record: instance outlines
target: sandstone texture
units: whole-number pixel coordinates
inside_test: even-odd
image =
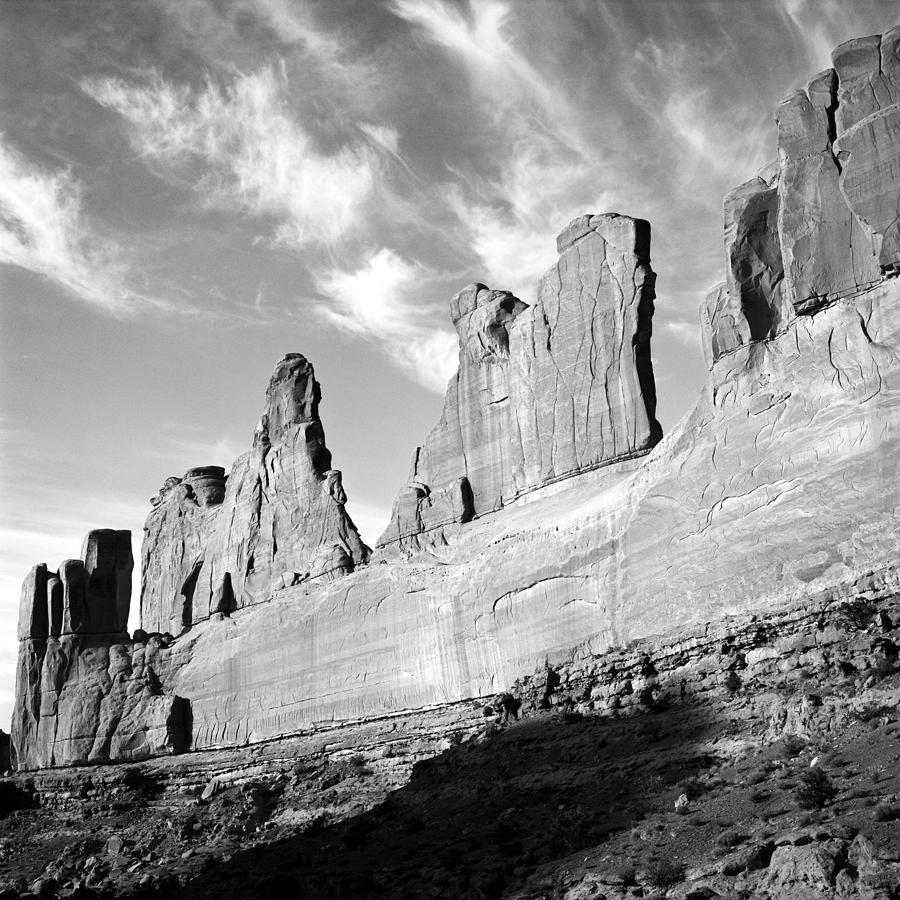
[[[861,578],[844,594],[829,589],[788,607],[734,617],[595,655],[587,645],[507,687],[518,711],[504,723],[490,697],[316,731],[247,748],[210,750],[133,764],[47,770],[0,780],[0,803],[8,810],[0,846],[0,893],[68,897],[244,898],[248,896],[484,898],[636,900],[640,897],[707,898],[891,898],[900,888],[900,772],[894,764],[900,726],[899,597],[896,571]]]
[[[650,352],[655,276],[650,267],[650,225],[646,222],[615,214],[579,217],[557,239],[559,262],[542,277],[535,306],[530,307],[507,292],[491,290],[481,284],[470,285],[451,300],[451,317],[460,338],[459,370],[449,383],[441,420],[414,453],[409,480],[395,502],[391,522],[378,541],[378,547],[414,550],[444,540],[444,529],[505,506],[523,493],[557,479],[648,450],[662,434],[655,418],[656,398]]]
[[[460,369],[450,384],[441,419],[414,455],[411,475],[372,558],[345,511],[340,473],[332,468],[318,412],[320,392],[309,362],[295,353],[277,363],[251,450],[236,461],[229,475],[207,467],[166,481],[148,518],[143,549],[142,632],[131,641],[105,632],[123,627],[121,596],[98,606],[93,597],[113,598],[118,551],[86,549],[84,563],[67,561],[55,576],[38,566],[25,584],[20,625],[20,683],[12,743],[18,768],[170,750],[178,741],[140,735],[140,715],[99,709],[105,685],[122,682],[174,706],[150,718],[161,723],[183,697],[190,732],[179,745],[196,750],[256,743],[321,727],[488,696],[535,668],[567,658],[576,645],[596,653],[646,636],[792,602],[829,589],[849,598],[866,579],[895,571],[900,521],[900,299],[889,198],[897,195],[891,170],[896,32],[838,47],[834,67],[778,107],[779,162],[725,198],[725,278],[701,307],[709,376],[696,405],[671,433],[660,440],[649,348],[654,292],[647,222],[615,214],[579,217],[559,235],[559,263],[544,276],[534,305],[475,283],[452,299],[451,315],[460,337]],[[39,734],[40,723],[72,721],[52,704],[81,697],[83,726]],[[82,642],[60,662],[49,650],[71,636]],[[853,189],[853,172],[864,172],[865,190]]]
[[[23,585],[19,625],[19,650],[10,754],[13,765],[22,769],[116,760],[134,760],[188,749],[189,728],[185,701],[164,691],[152,665],[161,641],[131,641],[126,630],[130,604],[132,567],[131,535],[129,531],[96,530],[86,536],[80,560],[65,560],[54,574],[44,564],[34,567]]]
[[[724,203],[727,282],[710,293],[700,315],[710,330],[705,349],[709,361],[750,341],[769,338],[785,327],[796,314],[810,313],[837,298],[868,289],[900,266],[900,27],[884,34],[854,39],[834,49],[833,67],[812,78],[806,87],[790,94],[776,110],[779,159],[756,177],[730,192]]]
[[[183,479],[169,478],[158,496],[144,528],[141,621],[145,630],[177,634],[195,622],[268,599],[273,590],[311,579],[330,580],[367,561],[369,553],[347,513],[340,472],[332,468],[318,409],[321,393],[311,365],[301,354],[289,354],[277,364],[267,388],[265,410],[256,429],[252,449],[235,462],[227,479],[218,467],[190,468]]]
[[[151,502],[154,507],[145,524],[145,534],[142,550],[141,624],[146,631],[179,634],[184,627],[189,627],[193,618],[193,594],[206,546],[217,514],[224,498],[226,480],[224,470],[218,466],[189,469],[184,478],[169,477]]]
[[[599,468],[528,493],[507,507],[461,525],[451,539],[403,558],[386,555],[330,584],[284,587],[269,603],[192,629],[169,649],[164,680],[176,694],[191,698],[196,746],[221,746],[295,732],[317,722],[343,721],[486,694],[590,637],[598,649],[671,628],[800,596],[825,585],[850,583],[862,573],[895,562],[899,511],[896,491],[900,414],[900,282],[889,280],[866,294],[837,302],[812,317],[800,316],[778,337],[745,345],[714,364],[709,385],[694,411],[647,456]]]

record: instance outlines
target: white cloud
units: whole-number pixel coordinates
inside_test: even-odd
[[[841,38],[836,37],[835,18],[843,25],[847,20],[845,4],[827,0],[777,0],[776,5],[780,7],[795,39],[803,49],[809,62],[820,70],[831,66],[831,51]]]
[[[349,498],[346,505],[347,510],[364,541],[369,547],[374,547],[375,543],[389,523],[391,515],[390,507],[385,507]]]
[[[191,47],[211,71],[224,71],[258,57],[257,44],[252,35],[260,25],[269,30],[278,43],[277,50],[298,66],[303,78],[304,99],[324,99],[346,111],[372,109],[382,89],[381,72],[368,58],[366,50],[348,29],[330,30],[322,25],[311,4],[294,0],[230,0],[225,5],[214,0],[155,0],[174,24],[173,38]],[[273,42],[266,36],[256,35],[269,51]]]
[[[426,388],[442,394],[457,365],[458,343],[456,335],[433,327],[429,320],[427,307],[422,302],[423,288],[432,277],[424,267],[403,258],[389,248],[383,248],[369,256],[360,268],[349,271],[334,267],[316,275],[317,290],[331,302],[317,306],[318,313],[335,326],[379,344],[394,364],[412,376]]]
[[[2,140],[0,135],[0,262],[22,267],[50,279],[81,300],[103,311],[117,314],[127,312],[139,306],[167,307],[165,303],[141,295],[129,287],[130,268],[119,245],[98,235],[89,222],[83,208],[81,183],[67,170],[47,171],[32,163]]]
[[[380,147],[399,159],[399,136],[396,130],[391,127],[364,122],[359,123],[360,130],[367,135],[374,144]]]
[[[168,174],[191,181],[205,203],[258,216],[274,216],[278,221],[274,242],[295,245],[336,242],[363,223],[363,209],[373,197],[381,163],[378,152],[367,142],[346,143],[329,154],[319,149],[310,132],[294,117],[287,101],[286,75],[266,68],[254,74],[238,76],[225,88],[208,81],[203,91],[171,84],[156,74],[143,84],[128,84],[117,78],[86,79],[81,87],[99,103],[123,116],[131,125],[131,139],[137,152],[167,167]]]
[[[148,451],[150,455],[167,461],[170,471],[165,474],[172,474],[181,477],[186,469],[197,466],[218,465],[224,467],[227,473],[238,456],[249,450],[252,442],[252,434],[249,430],[246,438],[243,442],[230,435],[223,435],[216,440],[204,439],[199,434],[197,423],[169,421],[159,424],[159,434],[162,444]]]
[[[393,0],[389,8],[399,17],[418,27],[428,39],[442,47],[466,67],[474,89],[480,94],[506,107],[539,107],[549,117],[568,131],[566,120],[572,116],[565,96],[553,88],[518,49],[508,35],[511,9],[509,3],[498,0],[471,0],[465,14],[457,7],[441,0]],[[577,131],[571,134],[577,141]]]
[[[723,108],[717,84],[710,78],[711,74],[728,66],[731,48],[727,41],[711,53],[701,54],[693,43],[682,36],[661,39],[645,38],[635,49],[633,57],[634,67],[627,80],[636,101],[650,111],[658,111],[660,125],[666,136],[679,149],[667,158],[668,163],[678,167],[680,183],[706,187],[713,178],[739,181],[743,174],[755,172],[767,161],[766,153],[774,154],[773,133],[770,111],[760,109],[757,115],[752,102],[731,108]]]
[[[587,212],[601,212],[609,197],[602,189],[606,167],[600,148],[589,148],[562,84],[537,69],[511,37],[511,5],[495,0],[472,1],[464,11],[442,0],[395,0],[389,8],[462,65],[492,124],[485,148],[495,164],[495,176],[452,169],[457,181],[445,187],[442,196],[464,228],[464,238],[485,267],[484,278],[497,287],[511,290],[527,300],[532,298],[538,276],[556,259],[553,238],[574,216]]]
[[[660,328],[671,336],[680,343],[691,348],[699,348],[702,344],[700,329],[699,324],[676,320],[677,321],[668,320],[657,324],[656,328]]]

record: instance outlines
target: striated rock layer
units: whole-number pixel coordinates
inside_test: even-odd
[[[54,698],[96,698],[106,683],[147,683],[163,698],[186,698],[192,748],[234,745],[306,730],[320,723],[363,718],[485,695],[582,644],[595,651],[685,624],[753,610],[829,588],[849,593],[869,572],[895,569],[900,523],[900,295],[896,227],[888,212],[896,199],[896,51],[899,32],[838,47],[834,67],[778,108],[779,162],[731,193],[725,203],[726,278],[701,308],[709,377],[695,408],[659,443],[649,346],[653,291],[647,223],[617,215],[580,217],[559,237],[560,263],[545,276],[533,308],[507,293],[473,285],[454,297],[450,310],[460,336],[460,371],[451,382],[441,420],[415,455],[412,474],[372,560],[346,514],[339,473],[332,469],[318,414],[319,389],[307,360],[289,355],[275,369],[252,450],[237,460],[229,476],[206,468],[166,482],[148,519],[144,548],[143,625],[181,636],[148,638],[144,670],[124,635],[91,637],[45,676],[41,662],[66,631],[122,625],[121,605],[96,607],[83,569],[65,563],[56,579],[37,569],[26,584],[21,630],[20,677],[13,742],[19,767],[58,764],[61,759],[128,758],[138,718],[123,714],[114,728],[120,743],[80,744],[39,734],[40,723],[69,721],[53,708]],[[95,735],[102,717],[84,700],[83,733]],[[114,581],[107,561],[97,587],[108,598]],[[158,752],[147,738],[135,737],[141,752]],[[130,652],[131,675],[116,668]]]
[[[175,691],[192,699],[195,745],[209,747],[257,740],[306,728],[318,722],[354,719],[490,693],[585,640],[598,651],[667,628],[758,608],[834,584],[848,583],[872,568],[896,564],[900,511],[897,484],[900,453],[900,281],[891,281],[864,296],[838,302],[813,317],[800,317],[779,338],[751,344],[715,364],[709,388],[691,414],[647,457],[594,470],[537,491],[498,512],[486,514],[460,528],[449,543],[423,554],[373,565],[323,587],[299,586],[275,593],[272,603],[193,629],[170,648],[165,678]]]
[[[23,585],[18,634],[20,642],[11,742],[11,763],[20,768],[34,768],[113,760],[135,760],[187,749],[189,738],[187,706],[182,699],[164,691],[154,670],[154,657],[162,642],[131,641],[127,633],[133,563],[130,531],[96,530],[87,535],[80,560],[65,560],[54,574],[43,564],[34,567]]]
[[[655,418],[656,397],[650,352],[655,276],[650,267],[650,223],[615,214],[583,216],[573,221],[558,237],[559,262],[541,278],[536,306],[530,307],[507,292],[472,284],[451,300],[451,318],[460,337],[459,370],[449,383],[441,419],[413,456],[410,479],[395,501],[390,524],[379,539],[378,547],[413,550],[443,541],[445,528],[501,508],[522,494],[548,482],[645,451],[658,441],[662,432]]]

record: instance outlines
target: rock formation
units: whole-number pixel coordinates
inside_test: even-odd
[[[145,522],[145,536],[142,548],[141,624],[148,631],[178,634],[193,622],[193,595],[206,544],[225,494],[225,470],[215,466],[189,469],[183,479],[170,475],[151,502],[154,508]]]
[[[146,522],[142,626],[178,637],[150,636],[141,666],[134,643],[106,636],[102,653],[82,634],[123,622],[120,603],[99,607],[90,597],[112,597],[111,544],[50,576],[39,566],[26,583],[21,624],[20,677],[13,742],[19,767],[169,749],[174,744],[127,736],[139,718],[123,713],[109,742],[82,739],[116,717],[84,703],[78,741],[44,736],[38,725],[71,720],[55,713],[54,698],[102,696],[101,683],[149,685],[164,699],[188,701],[191,748],[230,746],[487,694],[582,644],[593,652],[680,626],[789,602],[823,589],[850,596],[862,577],[895,567],[900,521],[900,289],[896,205],[897,30],[837,48],[834,66],[778,107],[779,162],[728,195],[725,205],[725,279],[702,306],[703,334],[710,371],[696,407],[660,441],[649,349],[654,286],[647,223],[619,215],[582,216],[559,236],[560,262],[543,278],[535,305],[476,283],[450,303],[460,340],[460,362],[439,422],[414,456],[412,472],[372,561],[346,513],[339,473],[332,469],[318,414],[319,389],[308,361],[294,354],[277,364],[252,449],[237,460],[223,486],[221,473],[207,468],[168,480]],[[63,667],[49,649],[82,629]],[[37,708],[42,689],[49,698],[46,715]]]
[[[810,313],[840,297],[870,288],[898,267],[900,248],[900,27],[883,34],[850,40],[833,51],[833,66],[784,99],[776,112],[780,161],[733,191],[725,200],[726,283],[711,290],[700,317],[710,325],[706,351],[710,362],[741,345],[773,336],[797,314]]]
[[[646,452],[662,434],[655,418],[656,399],[650,351],[655,275],[650,268],[650,225],[617,213],[576,218],[557,239],[559,262],[541,279],[536,306],[531,307],[504,291],[491,290],[481,284],[470,285],[452,299],[449,311],[460,340],[459,369],[450,381],[440,422],[414,452],[409,481],[396,499],[391,520],[377,546],[415,549],[443,541],[445,528],[501,508],[537,486],[607,463]]]
[[[321,392],[311,364],[300,354],[289,354],[277,364],[267,389],[265,410],[256,429],[252,448],[235,462],[227,479],[217,466],[188,470],[183,480],[168,478],[145,524],[141,607],[142,623],[149,631],[178,633],[195,622],[269,599],[273,591],[311,579],[328,580],[351,571],[370,555],[347,513],[340,472],[332,468],[318,411]]]
[[[129,531],[97,530],[86,535],[80,560],[65,560],[54,574],[43,564],[34,567],[23,585],[18,632],[20,643],[11,744],[12,762],[21,769],[115,760],[133,760],[188,749],[188,731],[185,702],[163,691],[153,669],[153,658],[161,642],[131,642],[126,631],[130,604],[132,567],[131,536]]]

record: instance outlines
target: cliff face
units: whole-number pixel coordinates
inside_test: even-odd
[[[698,403],[670,435],[659,441],[649,343],[655,277],[649,267],[649,225],[621,215],[585,216],[572,222],[559,238],[560,261],[544,278],[534,306],[476,284],[454,297],[450,311],[460,336],[460,369],[449,387],[441,420],[414,455],[413,467],[372,563],[344,509],[339,475],[331,466],[318,415],[319,390],[308,362],[294,354],[277,366],[252,448],[229,473],[191,469],[182,482],[171,478],[147,521],[141,622],[178,639],[151,637],[154,696],[187,698],[192,748],[240,744],[347,720],[488,694],[581,643],[594,651],[683,625],[784,602],[827,588],[850,595],[865,573],[895,567],[900,520],[900,289],[896,207],[900,189],[897,73],[900,31],[851,42],[835,50],[835,65],[778,109],[779,161],[725,198],[725,278],[702,306],[703,336],[711,372]],[[25,602],[14,739],[19,766],[58,764],[65,754],[36,733],[37,656],[55,639],[38,606]],[[93,697],[98,673],[113,669],[78,647],[53,691]],[[132,680],[144,675],[125,635],[97,639],[131,653]],[[74,574],[60,570],[61,609]],[[100,745],[111,759],[128,758],[111,743]],[[122,716],[117,727],[124,739],[133,717]]]
[[[162,642],[130,639],[126,631],[130,602],[132,569],[131,534],[127,531],[99,530],[87,534],[80,560],[65,560],[54,574],[42,564],[33,568],[23,586],[19,625],[20,646],[11,740],[11,762],[20,769],[112,760],[124,761],[188,749],[187,705],[179,698],[164,691],[154,671],[154,657]]]
[[[301,354],[289,354],[277,364],[267,388],[265,409],[254,434],[252,449],[237,459],[226,481],[223,471],[214,467],[189,470],[184,479],[170,478],[158,496],[145,526],[141,607],[142,624],[147,630],[178,633],[195,622],[267,600],[274,590],[310,579],[329,580],[368,560],[369,553],[346,511],[340,472],[332,468],[318,409],[321,393],[311,365]]]
[[[388,551],[413,551],[445,541],[445,529],[510,504],[516,497],[554,480],[644,452],[658,441],[662,431],[655,419],[656,398],[650,352],[655,276],[650,267],[650,225],[646,222],[615,214],[576,218],[558,237],[559,262],[541,279],[536,306],[530,307],[505,291],[493,291],[480,284],[470,285],[451,300],[451,317],[460,339],[459,370],[449,383],[441,420],[414,453],[409,481],[396,498],[390,523],[377,544]]]
[[[787,97],[776,111],[779,160],[758,176],[735,189],[725,199],[726,282],[711,291],[703,308],[709,362],[747,342],[773,337],[796,316],[811,313],[834,300],[875,286],[885,274],[895,273],[900,252],[900,82],[900,26],[887,33],[848,41],[833,51],[833,66]]]

